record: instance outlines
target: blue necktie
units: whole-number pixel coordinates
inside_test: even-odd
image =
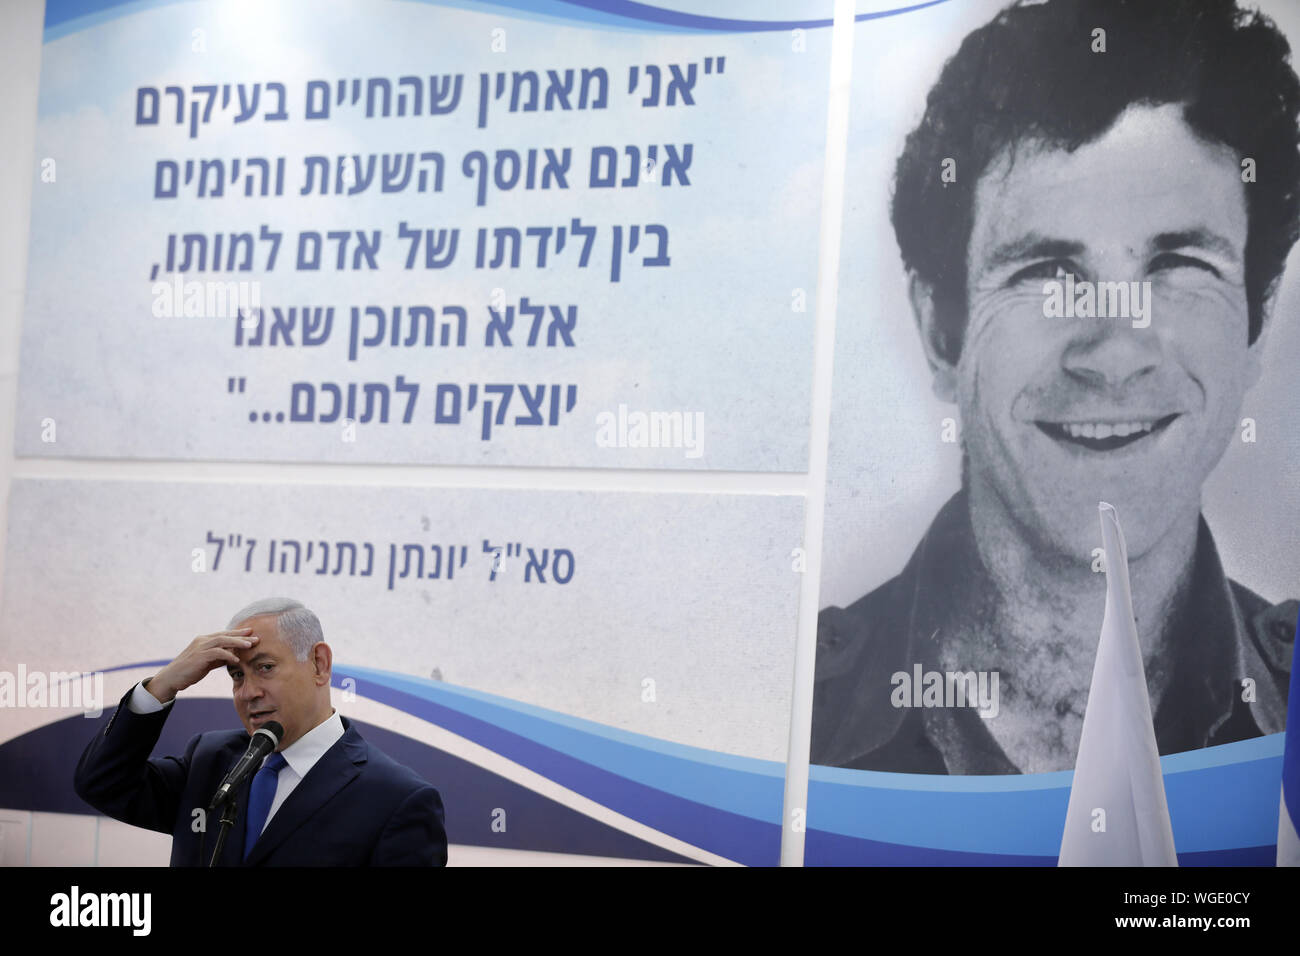
[[[251,785],[246,827],[244,858],[247,859],[252,847],[259,837],[265,824],[275,796],[279,773],[287,764],[285,759],[279,752],[271,754],[254,777]]]

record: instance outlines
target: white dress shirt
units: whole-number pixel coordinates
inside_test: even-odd
[[[278,773],[276,793],[267,816],[267,824],[296,787],[316,763],[345,733],[340,716],[335,709],[327,719],[280,752],[287,764]],[[160,702],[141,683],[136,685],[128,702],[129,711],[141,714],[154,713],[171,706],[175,699],[164,704]]]

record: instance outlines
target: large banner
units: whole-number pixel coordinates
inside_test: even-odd
[[[94,16],[57,0],[48,5],[37,137],[43,180],[35,193],[18,418],[46,426],[18,429],[19,455],[285,461],[546,465],[795,471],[805,468],[813,303],[824,140],[829,26],[808,29],[793,52],[789,31],[658,10],[655,18],[612,25],[562,2],[525,5],[323,2],[110,5]]]
[[[1300,602],[1300,322],[1299,88],[1287,44],[1300,42],[1300,10],[1287,0],[1261,0],[1262,15],[1222,0],[860,0],[853,20],[832,0],[281,0],[277,2],[47,0],[14,451],[30,470],[12,485],[0,635],[0,679],[21,690],[0,713],[0,768],[27,762],[33,773],[0,773],[0,809],[88,813],[69,788],[76,754],[126,690],[255,599],[289,594],[317,611],[335,654],[334,706],[443,792],[451,844],[675,862],[770,864],[829,864],[1056,865],[1063,843],[1090,847],[1134,807],[1070,806],[1110,585],[1131,584],[1133,691],[1151,719],[1107,721],[1141,740],[1180,864],[1266,864],[1274,860],[1288,687]],[[158,752],[175,753],[194,732],[236,726],[229,678],[217,672],[181,696]],[[1122,528],[1126,574],[1106,566],[1100,503]],[[1128,769],[1102,759],[1100,776],[1126,794]]]
[[[287,593],[317,612],[336,657],[334,706],[442,791],[451,843],[674,861],[776,863],[790,713],[803,497],[764,473],[806,471],[831,4],[771,3],[753,18],[735,19],[728,4],[306,2],[121,4],[49,1],[46,14],[16,446],[21,457],[405,465],[366,485],[324,466],[306,482],[278,483],[275,471],[205,472],[205,481],[18,480],[12,492],[0,666],[15,674],[102,673],[105,722],[123,692],[253,599]],[[47,754],[35,775],[0,774],[0,807],[89,812],[68,790],[77,755],[95,730],[65,693],[62,712],[21,708],[3,713],[0,760]],[[183,694],[157,752],[175,753],[192,732],[238,726],[223,671]],[[480,465],[472,478],[408,467]],[[692,473],[745,472],[744,481]],[[537,467],[570,469],[542,480]]]
[[[1300,416],[1297,256],[1274,285],[1294,237],[1297,100],[1272,27],[1220,4],[1064,2],[1016,6],[987,0],[940,5],[856,26],[819,620],[806,863],[1056,864],[1108,591],[1097,503],[1112,503],[1127,537],[1133,601],[1175,845],[1182,864],[1273,863],[1285,706],[1300,590]],[[1088,806],[1086,838],[1098,842],[1126,807]],[[1294,45],[1300,33],[1294,4],[1260,4]]]
[[[3,627],[7,654],[29,674],[107,672],[97,700],[76,701],[108,718],[128,685],[152,674],[198,634],[220,630],[251,595],[292,594],[316,612],[334,654],[334,703],[341,714],[403,735],[399,756],[443,792],[452,843],[668,859],[775,862],[788,721],[797,580],[789,566],[787,542],[798,535],[803,503],[794,496],[679,495],[197,483],[21,481],[13,487]],[[5,711],[11,760],[41,741],[43,774],[5,776],[0,804],[70,812],[82,805],[68,790],[76,757],[98,725],[75,715],[50,727],[46,708]],[[184,745],[189,733],[238,725],[229,678],[222,668],[182,695],[161,748]],[[520,791],[504,799],[497,793],[509,781]]]

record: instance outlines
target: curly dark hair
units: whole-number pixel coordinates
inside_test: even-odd
[[[1265,307],[1300,231],[1299,81],[1291,66],[1289,43],[1267,16],[1239,8],[1234,0],[1049,0],[1043,3],[1016,3],[967,36],[929,93],[924,117],[907,138],[895,172],[892,220],[904,264],[933,289],[941,353],[952,362],[959,356],[966,319],[966,259],[973,221],[975,185],[991,163],[1007,149],[1027,141],[1072,151],[1104,135],[1129,105],[1182,104],[1184,121],[1200,136],[1255,160],[1257,180],[1247,186],[1246,287],[1249,319],[1248,342],[1254,342],[1262,326]],[[957,182],[941,183],[941,163],[950,157],[956,160]],[[1105,29],[1106,52],[1093,52],[1093,30]]]

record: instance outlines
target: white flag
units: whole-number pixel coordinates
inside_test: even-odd
[[[1297,832],[1296,827],[1286,800],[1286,782],[1284,781],[1282,798],[1279,813],[1279,827],[1276,865],[1280,867],[1300,867],[1300,836]]]
[[[1141,653],[1133,612],[1126,549],[1114,507],[1102,501],[1099,505],[1106,568],[1107,599],[1070,795],[1058,863],[1062,866],[1178,866],[1166,800]]]

